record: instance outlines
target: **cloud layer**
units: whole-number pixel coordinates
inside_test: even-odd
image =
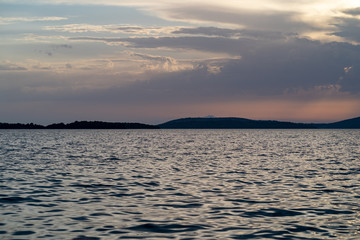
[[[360,115],[360,64],[359,5],[347,3],[341,6],[335,1],[298,1],[268,0],[254,1],[251,5],[246,1],[145,1],[79,1],[75,4],[71,1],[60,0],[51,2],[61,7],[58,17],[30,16],[21,17],[15,13],[0,18],[4,31],[0,42],[2,50],[0,62],[0,110],[9,118],[0,121],[10,121],[14,119],[46,119],[66,117],[69,121],[82,119],[107,120],[130,120],[154,122],[177,117],[208,115],[282,119],[286,120],[327,121]],[[105,11],[103,22],[95,23],[90,14],[78,12],[79,16],[67,14],[65,10],[89,4],[108,5],[121,10],[135,9],[140,17],[159,16],[159,25],[143,23],[126,23],[117,15],[107,16]],[[49,1],[36,1],[39,9]],[[49,16],[57,16],[50,11]],[[22,6],[19,0],[17,7]]]

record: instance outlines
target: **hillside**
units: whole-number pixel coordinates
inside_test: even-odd
[[[319,124],[319,128],[336,129],[360,129],[360,117],[356,117],[358,118],[354,118],[345,120],[332,123],[326,124]]]
[[[29,124],[13,123],[15,124],[9,123],[0,123],[0,129],[158,129],[159,127],[151,125],[139,123],[130,123],[112,122],[90,121],[76,121],[69,124],[59,123],[51,124],[47,126],[44,126],[31,123]]]
[[[317,128],[315,124],[309,124],[286,122],[266,120],[254,120],[242,118],[182,118],[163,123],[158,125],[161,129],[302,129],[306,128],[310,129]]]
[[[60,123],[56,124],[52,124],[45,127],[48,129],[157,129],[158,127],[151,125],[139,123],[130,123],[112,122],[90,121],[76,121],[68,124]]]

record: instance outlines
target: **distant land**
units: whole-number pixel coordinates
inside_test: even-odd
[[[26,124],[16,123],[0,123],[0,129],[360,129],[360,117],[345,120],[332,123],[299,123],[269,120],[254,120],[243,118],[239,118],[231,117],[227,118],[219,117],[221,118],[213,117],[200,117],[196,118],[185,118],[177,119],[156,125],[152,125],[140,123],[109,122],[95,121],[76,121],[68,124],[60,123],[56,123],[45,126],[31,123]]]
[[[0,123],[0,129],[159,129],[159,127],[157,126],[139,123],[130,123],[112,122],[90,121],[76,121],[68,124],[60,123],[52,124],[45,126],[34,124],[33,123],[27,124],[23,124],[17,123],[13,124],[9,123]]]
[[[242,118],[206,118],[183,118],[170,121],[157,125],[162,129],[360,129],[360,117],[354,118],[332,123],[299,123],[287,122],[268,120],[254,120]]]

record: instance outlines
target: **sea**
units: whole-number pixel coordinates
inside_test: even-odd
[[[0,130],[0,239],[57,239],[86,240],[109,239],[256,239],[360,239],[360,130],[202,130]]]

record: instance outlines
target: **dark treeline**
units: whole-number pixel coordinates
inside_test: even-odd
[[[44,126],[31,123],[27,124],[15,123],[14,124],[10,123],[0,123],[0,129],[43,129],[47,128],[45,127]]]
[[[76,121],[68,124],[60,123],[51,124],[46,126],[44,126],[31,123],[29,124],[13,123],[15,124],[7,123],[0,123],[0,129],[158,129],[159,127],[151,125],[139,123],[122,123],[112,122],[90,121]]]

